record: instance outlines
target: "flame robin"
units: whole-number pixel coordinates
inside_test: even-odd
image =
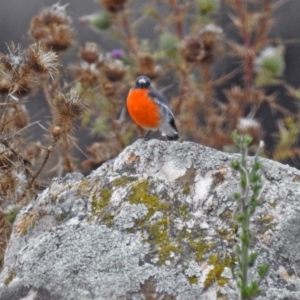
[[[156,131],[160,130],[164,136],[165,136],[170,140],[178,140],[179,136],[177,128],[175,122],[174,116],[168,105],[167,101],[163,94],[157,91],[151,86],[150,79],[145,76],[137,77],[135,85],[130,91],[127,98],[127,109],[131,117],[136,124],[149,131],[148,132],[145,137],[145,138],[149,135],[151,131]]]

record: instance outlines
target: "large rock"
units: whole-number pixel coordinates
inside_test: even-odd
[[[233,193],[239,191],[239,175],[230,168],[230,161],[238,156],[224,153],[192,143],[165,142],[156,140],[146,141],[139,140],[122,152],[115,160],[107,162],[87,177],[75,173],[53,180],[49,188],[42,192],[34,202],[22,210],[16,219],[0,278],[0,300],[37,299],[182,299],[239,299],[235,275],[236,269],[235,247],[237,242],[238,229],[233,217],[236,204],[232,197]],[[262,158],[263,168],[263,180],[265,184],[264,203],[257,209],[252,222],[254,237],[253,247],[259,252],[258,264],[265,262],[270,263],[270,272],[262,284],[265,293],[258,299],[300,299],[300,282],[298,276],[300,269],[300,213],[299,209],[300,189],[300,171]]]

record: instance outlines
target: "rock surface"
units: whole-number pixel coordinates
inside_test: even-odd
[[[87,177],[75,173],[53,180],[49,188],[42,192],[36,200],[20,212],[14,224],[13,231],[0,277],[0,300],[37,299],[51,300],[60,299],[74,300],[93,299],[202,299],[239,299],[235,279],[236,263],[235,253],[237,226],[233,219],[236,204],[232,197],[233,193],[239,191],[239,175],[230,168],[230,161],[238,155],[227,154],[193,143],[166,142],[155,140],[147,142],[139,140],[125,149],[115,160],[107,162]],[[253,218],[252,227],[255,234],[254,246],[259,252],[258,264],[267,261],[270,265],[270,272],[262,284],[265,293],[257,299],[300,299],[300,238],[300,211],[299,207],[300,193],[300,171],[266,159],[260,159],[263,164],[264,204],[258,208]]]

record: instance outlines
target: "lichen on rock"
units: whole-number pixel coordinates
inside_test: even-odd
[[[239,189],[239,177],[230,167],[230,161],[238,155],[227,154],[193,143],[164,142],[156,140],[146,141],[139,140],[125,149],[116,159],[104,164],[87,177],[77,173],[69,174],[63,178],[58,178],[27,207],[21,210],[14,223],[13,231],[0,276],[0,288],[1,300],[19,299],[32,294],[33,299],[135,299],[238,299],[238,292],[235,280],[236,262],[235,251],[238,228],[234,219],[235,203],[231,195]],[[264,187],[264,204],[257,209],[253,222],[254,242],[252,247],[259,250],[258,264],[263,261],[270,264],[270,273],[262,283],[265,293],[259,299],[293,299],[300,299],[299,262],[299,247],[297,239],[298,201],[300,194],[299,184],[294,178],[300,178],[300,171],[262,158]]]

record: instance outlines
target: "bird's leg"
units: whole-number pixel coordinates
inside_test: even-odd
[[[151,131],[150,129],[145,136],[144,139],[145,141],[149,135],[150,135]]]
[[[160,131],[158,130],[156,130],[154,136],[155,137],[156,137],[158,132]]]

